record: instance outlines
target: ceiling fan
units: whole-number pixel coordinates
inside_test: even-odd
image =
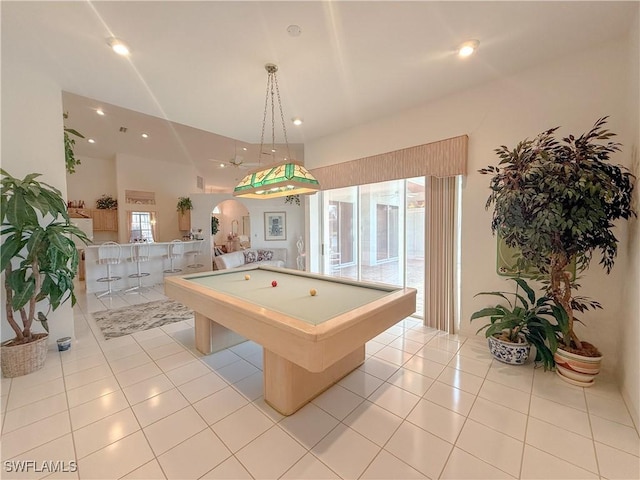
[[[245,157],[241,155],[238,155],[237,150],[237,146],[234,142],[234,155],[225,163],[220,163],[219,168],[225,168],[230,166],[241,169],[246,169],[259,166],[259,163],[255,162],[250,162],[246,161]]]

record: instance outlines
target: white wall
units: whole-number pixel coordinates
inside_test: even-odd
[[[84,200],[86,208],[96,208],[96,200],[105,193],[118,199],[118,217],[119,223],[117,236],[110,232],[95,232],[94,243],[111,240],[128,243],[127,232],[127,211],[155,211],[157,215],[158,237],[155,241],[169,241],[183,236],[178,229],[178,218],[176,207],[179,196],[188,196],[196,190],[196,170],[190,166],[157,161],[125,154],[118,154],[115,159],[100,159],[81,157],[81,163],[74,174],[67,174],[67,192],[70,200]],[[131,205],[125,203],[125,190],[151,191],[156,193],[156,205]],[[193,223],[192,227],[200,227]]]
[[[2,68],[2,109],[1,126],[2,140],[1,144],[2,168],[12,175],[21,178],[30,173],[42,173],[39,179],[59,189],[66,199],[66,182],[63,140],[63,114],[60,87],[55,81],[32,65],[25,65],[21,58],[14,58],[17,54],[9,49],[3,49]],[[65,336],[73,336],[73,314],[70,302],[67,302],[49,316],[50,334],[49,341],[54,344],[56,339]],[[3,341],[14,337],[14,333],[6,321],[3,287],[1,337]],[[34,331],[44,331],[38,323],[34,322]],[[47,307],[44,301],[37,306],[46,312]]]
[[[80,165],[76,166],[75,173],[66,175],[67,183],[67,195],[69,200],[76,201],[83,200],[85,203],[85,208],[96,209],[96,200],[106,193],[117,199],[117,188],[115,164],[115,159],[102,159],[86,157],[78,157],[81,161]]]
[[[631,220],[628,225],[627,250],[627,256],[628,274],[623,286],[623,309],[621,313],[620,323],[621,327],[618,332],[620,347],[618,351],[620,368],[618,372],[622,392],[633,416],[636,426],[640,426],[640,375],[638,375],[638,365],[640,365],[639,345],[640,337],[640,222],[637,218]],[[627,89],[628,122],[627,123],[629,139],[627,150],[633,151],[632,168],[636,178],[640,179],[640,87],[640,19],[637,15],[628,40],[630,47],[628,56],[629,70]],[[640,213],[640,183],[636,182],[634,201],[636,212]]]
[[[192,167],[187,165],[151,160],[126,154],[117,154],[115,162],[115,172],[117,185],[119,226],[119,242],[128,243],[127,232],[127,211],[155,211],[157,216],[157,223],[158,241],[169,241],[182,238],[183,233],[178,229],[178,215],[176,207],[179,197],[184,196],[192,197],[192,192],[196,191],[196,181],[197,171]],[[155,192],[156,205],[133,205],[125,203],[125,190],[133,190]],[[206,221],[195,221],[192,214],[191,227],[203,228],[203,232],[210,231],[210,224]]]
[[[627,41],[621,40],[596,49],[532,69],[396,115],[305,144],[305,164],[309,169],[465,134],[469,135],[468,174],[463,182],[462,202],[461,333],[474,334],[478,327],[470,325],[468,320],[472,312],[485,305],[482,299],[473,299],[474,294],[480,291],[504,289],[504,281],[495,273],[496,241],[490,230],[491,213],[483,208],[489,193],[489,177],[478,174],[477,169],[499,161],[492,150],[503,144],[513,146],[519,141],[554,126],[562,126],[560,134],[581,133],[590,128],[597,118],[610,114],[609,129],[620,133],[619,141],[628,146],[632,143],[623,128],[628,120],[627,89],[629,47]],[[585,315],[586,328],[578,331],[579,336],[597,343],[606,356],[604,368],[614,368],[617,361],[616,349],[618,336],[621,296],[625,266],[618,263],[608,278],[595,261],[582,283],[581,294],[598,298],[606,308],[603,312]],[[630,155],[627,149],[614,160],[629,165]],[[626,248],[624,239],[621,248]]]
[[[118,198],[117,189],[115,163],[115,159],[102,159],[86,157],[82,157],[76,157],[82,160],[80,164],[76,166],[75,173],[72,174],[66,173],[67,185],[67,198],[71,201],[76,201],[84,200],[86,209],[96,209],[96,200],[106,193],[114,198]],[[118,232],[104,231],[98,231],[93,233],[93,244],[99,244],[109,241],[118,241]]]

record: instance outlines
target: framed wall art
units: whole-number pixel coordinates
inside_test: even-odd
[[[286,240],[286,212],[264,212],[265,240],[267,241]]]

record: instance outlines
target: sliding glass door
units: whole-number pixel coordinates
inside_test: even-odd
[[[324,238],[323,242],[324,258],[324,272],[331,275],[344,276],[356,279],[358,268],[357,259],[358,229],[356,224],[357,220],[357,187],[348,187],[324,192]]]
[[[367,281],[379,282],[393,285],[415,287],[418,291],[417,310],[416,315],[423,316],[424,308],[424,257],[425,221],[424,217],[425,183],[422,177],[324,191],[322,195],[323,221],[323,270],[326,274]]]
[[[359,249],[362,266],[360,279],[402,286],[404,282],[404,248],[400,248],[404,242],[404,180],[399,180],[359,186],[361,238]]]

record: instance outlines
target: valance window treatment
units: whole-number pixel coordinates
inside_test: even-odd
[[[327,190],[357,185],[361,185],[422,176],[442,178],[453,177],[466,174],[466,170],[468,151],[468,135],[463,135],[439,141],[398,150],[314,169],[309,170],[319,182],[323,190]]]

